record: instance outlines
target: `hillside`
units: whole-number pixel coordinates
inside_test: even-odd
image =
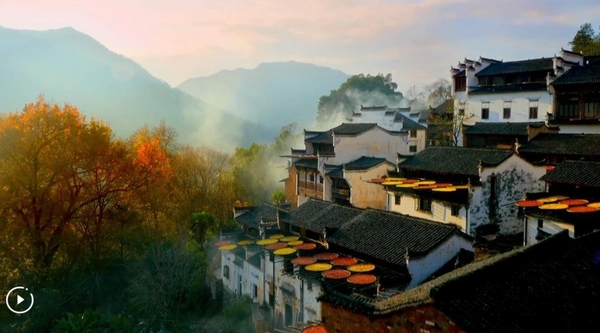
[[[242,118],[260,123],[268,123],[280,127],[293,121],[297,121],[301,128],[309,126],[314,123],[316,117],[318,101],[320,96],[329,94],[331,90],[338,88],[349,76],[341,71],[311,64],[290,61],[288,62],[264,63],[253,69],[239,69],[222,71],[210,76],[187,79],[178,88],[208,103],[229,111]]]
[[[71,28],[43,31],[17,30],[0,27],[0,112],[4,113],[21,110],[24,104],[34,101],[39,94],[44,94],[48,101],[61,104],[68,103],[77,106],[84,115],[102,119],[111,125],[117,135],[127,136],[144,124],[156,125],[163,119],[180,133],[181,141],[196,144],[207,144],[220,149],[230,150],[236,145],[246,145],[254,141],[268,142],[277,133],[278,127],[270,127],[247,121],[209,105],[177,89],[154,77],[132,60],[112,52],[92,38]]]

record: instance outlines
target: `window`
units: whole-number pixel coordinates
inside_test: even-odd
[[[537,119],[538,117],[538,107],[530,107],[529,110],[529,119]]]
[[[600,106],[600,102],[586,102],[584,105],[584,118],[589,118],[598,119],[599,117]]]
[[[462,76],[463,77],[455,77],[455,91],[466,91],[466,77]]]
[[[401,203],[401,194],[397,193],[395,194],[394,195],[395,205],[400,205]]]
[[[482,102],[481,117],[481,119],[489,119],[489,102]]]
[[[253,284],[252,287],[252,298],[258,298],[258,289],[256,284]]]
[[[309,181],[314,182],[315,178],[315,176],[312,172],[309,176]]]
[[[417,130],[415,129],[411,129],[410,132],[410,137],[412,138],[416,138],[417,136]]]
[[[482,108],[481,111],[481,119],[489,119],[489,108]]]
[[[313,290],[312,285],[312,280],[308,280],[306,281],[307,285],[307,289],[308,291],[312,291]]]
[[[537,223],[537,227],[541,229],[542,227],[543,229],[543,221],[542,219],[538,219]]]
[[[537,119],[538,117],[538,101],[536,100],[530,100],[529,105],[529,119]]]
[[[229,279],[229,277],[230,271],[229,266],[225,265],[223,268],[223,277]]]
[[[291,261],[292,260],[287,258],[285,259],[284,260],[284,268],[283,266],[284,273],[293,274],[294,266]]]
[[[504,102],[503,115],[503,119],[510,119],[511,115],[511,103],[510,101],[506,101]]]
[[[574,118],[579,118],[579,108],[577,103],[575,102],[572,102],[568,103],[559,103],[558,117],[557,118],[567,119]]]
[[[431,212],[431,199],[427,198],[418,198],[414,200],[416,200],[418,204],[417,206],[417,210]]]
[[[451,207],[451,216],[459,216],[459,214],[460,206],[455,204],[452,204]]]
[[[414,153],[418,152],[417,151],[417,146],[413,145],[409,146],[409,152]]]
[[[323,177],[321,176],[319,176],[319,183],[322,184],[323,184]]]

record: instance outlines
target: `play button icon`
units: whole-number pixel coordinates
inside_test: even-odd
[[[24,309],[25,303],[23,306],[19,306],[28,299],[22,297],[21,295],[27,296],[18,290],[23,290],[27,291],[28,289],[21,286],[12,288],[7,294],[6,297],[6,305],[8,309],[12,312],[16,314],[22,314],[28,312],[32,307],[34,303],[34,297],[32,293],[29,293],[30,302],[28,307]],[[16,304],[12,303],[16,306],[15,310],[11,305],[11,299],[10,297],[13,292],[17,293],[16,296]]]

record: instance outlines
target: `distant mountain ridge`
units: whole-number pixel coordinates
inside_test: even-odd
[[[293,121],[297,121],[301,127],[311,126],[316,118],[318,102],[320,96],[329,94],[331,90],[336,89],[350,76],[338,70],[312,64],[292,61],[282,62],[262,63],[254,69],[246,69],[224,70],[210,76],[193,78],[187,80],[180,84],[178,88],[208,103],[229,111],[242,118],[260,123],[268,123],[280,127]]]
[[[180,133],[181,140],[188,143],[205,144],[228,150],[238,145],[247,145],[254,141],[265,142],[270,141],[279,128],[245,120],[207,104],[177,89],[172,88],[165,82],[153,76],[132,60],[112,52],[96,40],[72,28],[67,28],[43,31],[19,30],[0,27],[0,112],[5,113],[21,110],[26,103],[33,102],[39,94],[44,94],[49,102],[61,104],[67,103],[77,106],[86,116],[99,118],[107,122],[119,136],[127,136],[144,124],[155,125],[163,119]]]

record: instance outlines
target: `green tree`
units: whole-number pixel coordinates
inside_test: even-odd
[[[582,24],[569,44],[571,45],[573,51],[576,52],[581,53],[586,56],[600,55],[600,30],[597,35],[590,23],[586,23]]]
[[[318,109],[317,121],[322,122],[327,122],[339,115],[347,116],[358,109],[361,105],[380,105],[387,104],[391,106],[397,105],[402,100],[403,96],[401,92],[396,91],[398,86],[393,80],[391,74],[384,75],[380,74],[374,76],[370,75],[359,74],[352,76],[337,89],[331,91],[330,95],[321,96],[319,100]]]
[[[196,242],[200,245],[203,245],[207,237],[212,230],[214,232],[218,226],[216,222],[216,218],[211,214],[207,212],[193,213],[190,222],[190,229]]]
[[[278,188],[273,192],[271,196],[273,204],[282,204],[286,202],[285,190],[281,188]]]

